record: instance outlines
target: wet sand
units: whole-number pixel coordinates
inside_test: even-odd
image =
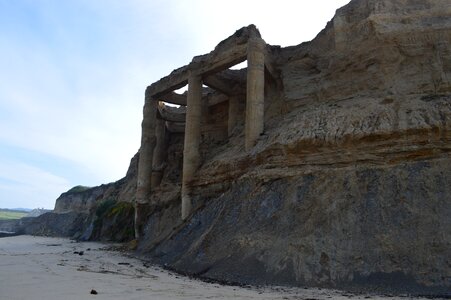
[[[208,283],[184,277],[150,265],[140,260],[128,256],[118,251],[111,251],[111,245],[91,242],[78,243],[67,239],[42,237],[20,236],[0,238],[0,299],[6,300],[27,299],[66,300],[75,299],[191,299],[406,299],[406,297],[387,297],[371,295],[352,295],[344,292],[324,289],[279,288],[246,288]],[[91,290],[95,290],[98,294],[91,294]]]

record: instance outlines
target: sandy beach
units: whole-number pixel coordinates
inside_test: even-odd
[[[406,299],[406,297],[388,297],[369,295],[352,295],[344,292],[324,289],[275,288],[246,288],[209,283],[184,277],[157,267],[149,265],[143,261],[130,257],[119,251],[110,251],[112,245],[92,242],[79,243],[67,239],[42,237],[22,236],[0,238],[0,299],[5,300],[34,299],[62,299],[66,300],[75,299],[225,299],[367,299]],[[98,294],[91,294],[93,290]]]

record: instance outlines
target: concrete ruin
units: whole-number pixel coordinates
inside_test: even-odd
[[[184,132],[183,169],[181,195],[181,219],[186,220],[192,212],[191,193],[191,183],[202,160],[200,150],[201,136],[206,133],[208,108],[226,102],[228,107],[227,124],[218,128],[214,134],[224,137],[230,136],[242,117],[244,108],[245,137],[244,142],[246,151],[250,151],[264,130],[264,113],[265,89],[269,88],[264,82],[270,80],[277,81],[278,75],[273,66],[271,52],[255,26],[251,25],[240,30],[217,45],[213,51],[205,55],[194,57],[191,63],[176,70],[167,76],[152,84],[146,89],[142,128],[142,136],[139,161],[135,211],[135,235],[139,238],[144,221],[142,210],[148,203],[153,189],[159,186],[164,169],[167,144],[167,134],[174,132]],[[229,68],[247,60],[246,77],[241,70],[233,70]],[[178,94],[174,91],[188,85],[188,91],[183,94]],[[168,103],[179,107],[167,105]]]

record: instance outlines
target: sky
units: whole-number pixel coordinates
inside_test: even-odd
[[[170,73],[174,69],[189,63],[193,56],[208,53],[222,40],[233,34],[239,28],[253,23],[257,26],[266,42],[273,45],[290,46],[313,39],[326,25],[339,7],[347,4],[350,0],[318,0],[312,1],[290,0],[269,1],[261,0],[231,0],[225,1],[193,0],[0,0],[0,208],[54,208],[55,198],[75,185],[93,186],[118,180],[125,176],[131,157],[139,150],[144,91],[147,86]]]

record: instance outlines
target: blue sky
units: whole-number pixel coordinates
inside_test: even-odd
[[[125,175],[130,159],[139,148],[143,98],[145,87],[191,60],[193,56],[209,52],[222,40],[244,26],[256,24],[267,43],[285,46],[294,45],[313,39],[333,16],[336,9],[346,4],[349,0],[319,0],[313,1],[285,0],[275,1],[141,0],[64,0],[0,0],[0,207],[53,208],[55,199],[63,192],[75,185],[92,186],[117,180]]]

